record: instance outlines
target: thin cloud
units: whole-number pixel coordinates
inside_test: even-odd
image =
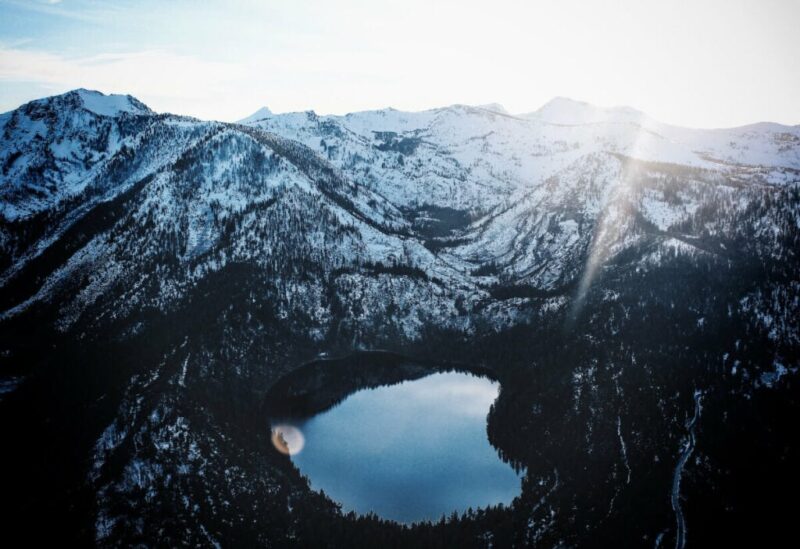
[[[0,7],[6,6],[13,9],[33,12],[44,15],[59,18],[69,19],[96,24],[102,24],[123,15],[123,6],[114,5],[110,3],[106,3],[82,0],[78,2],[73,1],[68,3],[61,0],[0,0]]]
[[[196,57],[159,51],[147,51],[124,53],[110,53],[81,57],[68,57],[48,52],[22,49],[5,48],[0,50],[0,81],[35,83],[57,91],[81,87],[96,89],[109,93],[129,93],[147,101],[152,99],[157,104],[165,99],[190,101],[225,92],[234,81],[243,79],[246,75],[245,67],[234,64],[202,60]]]

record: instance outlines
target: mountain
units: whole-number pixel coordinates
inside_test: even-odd
[[[264,106],[259,109],[249,116],[245,118],[238,121],[238,123],[242,124],[246,124],[258,121],[272,116],[272,112],[268,107]]]
[[[86,90],[76,90],[60,96],[31,102],[14,111],[0,115],[0,124],[3,128],[3,155],[2,216],[9,221],[48,209],[58,202],[82,192],[91,180],[93,173],[126,147],[132,145],[125,123],[138,117],[153,115],[151,110],[131,96],[106,95]]]
[[[0,117],[0,421],[9,449],[0,465],[10,528],[50,536],[34,526],[46,520],[75,543],[233,545],[329,544],[456,545],[607,545],[635,539],[649,545],[681,540],[680,516],[693,544],[776,537],[792,524],[773,487],[791,495],[799,485],[793,420],[797,412],[800,209],[800,128],[769,123],[723,130],[692,130],[662,124],[630,108],[603,109],[559,98],[531,115],[513,116],[497,105],[444,107],[415,113],[389,109],[326,117],[310,112],[275,114],[263,109],[234,125],[153,112],[134,98],[79,90],[29,103]],[[321,353],[343,355],[379,348],[443,365],[468,364],[491,371],[503,389],[489,416],[488,436],[503,457],[526,471],[522,493],[510,508],[495,508],[442,523],[407,528],[373,517],[344,516],[328,498],[313,491],[287,458],[272,452],[263,414],[272,388]],[[769,519],[772,534],[751,527]]]
[[[531,113],[521,115],[522,118],[545,121],[553,124],[570,125],[598,124],[607,123],[621,123],[626,122],[640,124],[649,120],[645,114],[629,107],[601,108],[582,101],[577,101],[563,97],[558,97],[553,99],[536,111]]]
[[[664,126],[664,135],[629,120],[630,110],[612,110],[612,118],[600,123],[596,117],[582,124],[565,124],[595,107],[556,99],[541,109],[560,121],[499,116],[486,110],[460,106],[417,113],[379,111],[324,117],[304,113],[274,116],[253,125],[298,140],[320,153],[353,180],[373,189],[410,215],[420,231],[440,230],[433,240],[449,258],[479,267],[489,262],[515,284],[528,283],[542,290],[573,282],[600,219],[623,212],[624,218],[603,221],[619,233],[614,238],[634,239],[645,234],[661,235],[660,243],[677,234],[682,245],[701,251],[698,228],[688,229],[696,212],[734,200],[731,209],[744,211],[752,204],[734,197],[742,182],[747,182],[745,193],[768,183],[779,189],[797,178],[800,131],[782,126],[727,131],[679,130]],[[647,227],[636,231],[623,230],[626,222],[635,220]],[[715,180],[738,184],[714,185]],[[440,214],[430,211],[445,208]],[[624,212],[616,211],[624,203]]]

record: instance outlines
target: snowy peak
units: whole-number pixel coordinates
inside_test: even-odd
[[[142,115],[149,115],[154,114],[152,110],[139,100],[130,95],[111,94],[107,95],[100,92],[81,88],[67,92],[63,94],[44,98],[32,101],[22,106],[18,110],[34,118],[63,114],[87,111],[97,116],[108,117],[117,117],[123,114]]]
[[[237,123],[242,124],[248,124],[252,123],[271,117],[273,113],[267,106],[263,106],[252,114],[242,119],[237,121]]]
[[[103,116],[116,117],[123,113],[134,114],[152,114],[151,109],[135,98],[130,95],[111,94],[107,95],[94,90],[78,89],[68,94],[75,94],[81,101],[83,108],[98,115]]]
[[[640,123],[647,118],[645,114],[635,109],[628,107],[603,108],[584,102],[562,97],[556,97],[534,112],[522,116],[527,118],[555,124],[572,125],[594,124],[612,122],[627,122]]]
[[[11,219],[29,216],[82,192],[90,185],[101,166],[106,166],[124,146],[133,146],[135,137],[156,118],[148,107],[130,95],[106,95],[96,91],[78,89],[63,94],[32,101],[13,111],[0,115],[0,206],[0,216]]]

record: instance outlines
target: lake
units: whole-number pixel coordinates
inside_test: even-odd
[[[356,390],[328,409],[306,418],[275,420],[272,425],[273,441],[278,449],[288,454],[301,473],[309,479],[312,489],[323,491],[346,511],[362,514],[373,512],[381,517],[403,523],[409,523],[427,520],[436,521],[444,515],[501,503],[508,504],[520,493],[521,476],[503,462],[488,441],[486,430],[488,412],[499,391],[499,384],[486,378],[458,372],[432,373],[421,378],[390,385]]]

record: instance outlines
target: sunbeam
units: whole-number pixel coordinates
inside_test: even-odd
[[[567,320],[569,326],[576,321],[583,308],[592,285],[603,267],[614,255],[616,251],[615,247],[625,235],[629,235],[635,209],[633,203],[637,179],[629,160],[638,158],[647,132],[640,124],[631,125],[632,132],[630,144],[623,149],[627,155],[615,155],[619,164],[618,173],[611,186],[605,193],[608,198],[603,201],[602,212],[598,217],[595,229],[578,287]]]

